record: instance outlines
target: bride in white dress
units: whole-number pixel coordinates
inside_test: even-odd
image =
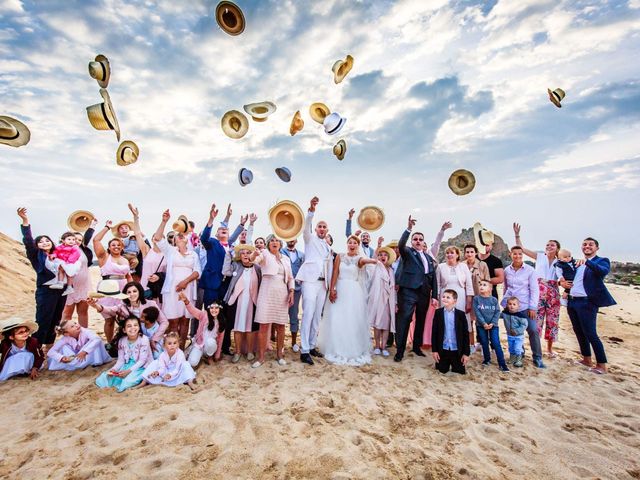
[[[328,301],[325,306],[318,341],[319,348],[329,362],[337,364],[357,366],[371,363],[370,347],[371,343],[370,327],[367,319],[366,310],[365,272],[362,267],[368,264],[374,264],[379,261],[362,256],[359,251],[360,241],[358,237],[351,235],[347,241],[347,253],[336,256],[330,286]]]

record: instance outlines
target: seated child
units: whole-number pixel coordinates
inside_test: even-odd
[[[558,253],[558,259],[556,262],[556,274],[558,278],[567,281],[573,281],[575,278],[577,267],[574,259],[573,259],[570,251],[566,249],[560,249]],[[564,289],[561,300],[561,305],[567,306],[568,302],[568,297],[570,293],[570,289]]]
[[[125,320],[122,330],[118,332],[117,343],[118,360],[112,368],[102,373],[96,380],[96,385],[101,388],[105,388],[116,387],[119,393],[138,384],[142,381],[142,374],[153,358],[148,338],[142,334],[140,320],[133,316]]]
[[[190,346],[187,350],[188,360],[192,367],[196,368],[204,356],[206,364],[210,364],[210,358],[214,358],[215,361],[219,361],[221,357],[221,348],[225,330],[225,323],[224,319],[219,320],[220,311],[222,307],[216,303],[210,304],[205,312],[195,308],[186,297],[183,292],[179,292],[179,298],[185,305],[190,314],[198,321],[198,326],[197,331]]]
[[[113,360],[107,352],[104,344],[98,335],[90,329],[81,327],[77,320],[63,320],[55,330],[63,336],[58,339],[47,353],[49,370],[74,370],[83,369],[90,365],[95,366],[101,365]]]
[[[509,370],[505,362],[504,355],[500,344],[499,329],[500,307],[497,299],[492,296],[492,285],[489,280],[481,279],[479,287],[479,295],[474,296],[473,301],[473,309],[476,319],[476,328],[478,337],[482,346],[484,360],[483,365],[491,365],[491,352],[489,346],[489,342],[495,351],[500,371],[508,372]]]
[[[464,311],[455,308],[458,296],[456,290],[446,289],[442,295],[441,301],[443,306],[435,311],[432,330],[432,355],[436,363],[435,368],[442,373],[447,373],[450,369],[456,373],[465,374],[467,364],[470,354],[470,350],[467,319]]]
[[[188,363],[183,352],[179,347],[179,335],[175,332],[171,332],[165,335],[164,342],[164,350],[157,360],[155,360],[148,365],[142,374],[143,380],[139,387],[149,384],[173,387],[186,383],[192,390],[195,390],[194,381],[196,374],[189,362]]]
[[[525,312],[519,312],[520,308],[520,303],[517,297],[510,297],[507,301],[507,309],[500,314],[504,322],[507,335],[509,353],[510,353],[509,363],[513,363],[515,367],[523,367],[523,357],[524,351],[523,347],[524,339],[524,334],[528,325],[528,319]]]
[[[156,360],[163,351],[163,337],[157,338],[157,333],[161,327],[158,321],[160,315],[160,311],[156,306],[151,306],[141,311],[141,326],[143,334],[149,338],[150,343],[152,350],[153,358]]]
[[[81,251],[77,244],[76,238],[74,232],[65,232],[61,238],[61,244],[57,245],[52,253],[48,257],[47,268],[56,274],[56,278],[44,283],[54,289],[61,289],[66,287],[63,296],[73,293],[74,290],[72,286],[73,277],[79,272],[81,265]]]
[[[38,377],[38,372],[42,365],[44,360],[44,355],[37,339],[30,336],[38,330],[38,325],[32,321],[22,321],[15,318],[10,318],[0,323],[0,382],[4,381],[14,376],[28,374],[32,380]]]

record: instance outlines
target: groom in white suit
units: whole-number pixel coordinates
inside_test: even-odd
[[[320,319],[327,293],[327,287],[329,279],[328,268],[332,259],[331,250],[326,238],[328,231],[327,223],[323,221],[317,223],[314,234],[312,224],[316,207],[319,202],[318,197],[312,197],[306,218],[303,232],[305,259],[296,276],[296,280],[301,282],[302,288],[302,306],[303,310],[302,323],[300,330],[301,344],[301,354],[300,358],[302,362],[310,365],[314,364],[312,356],[320,357],[324,356],[315,347],[317,338]]]

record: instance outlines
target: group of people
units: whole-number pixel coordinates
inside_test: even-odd
[[[349,212],[346,227],[346,253],[336,253],[326,221],[314,221],[319,198],[310,201],[302,232],[305,251],[298,250],[295,238],[284,243],[274,235],[252,239],[256,214],[244,215],[230,234],[231,207],[213,232],[219,211],[214,203],[201,233],[182,215],[167,233],[170,211],[164,211],[155,233],[148,240],[141,231],[138,209],[129,205],[134,220],[114,225],[109,221],[96,233],[96,219],[85,232],[65,232],[58,246],[47,234],[33,238],[25,207],[18,210],[26,253],[36,273],[36,322],[13,318],[0,322],[0,381],[24,373],[36,378],[47,354],[49,370],[74,370],[118,360],[95,380],[98,387],[115,387],[119,391],[151,384],[195,386],[196,368],[201,362],[219,361],[226,354],[234,364],[245,358],[257,369],[272,355],[278,365],[285,365],[285,326],[289,324],[292,349],[307,366],[323,357],[331,363],[357,366],[372,362],[372,355],[390,356],[389,349],[395,344],[394,361],[402,362],[409,342],[414,356],[424,357],[423,348],[430,348],[437,371],[465,373],[470,356],[481,346],[484,365],[490,365],[493,351],[500,371],[523,366],[525,331],[528,335],[533,365],[544,369],[541,335],[544,328],[547,358],[554,358],[561,304],[565,304],[582,354],[579,363],[600,374],[607,372],[607,359],[596,329],[597,308],[615,304],[603,281],[609,270],[609,259],[597,257],[598,241],[589,237],[582,242],[583,259],[574,260],[557,240],[549,240],[543,253],[522,246],[519,224],[514,224],[515,244],[510,250],[511,264],[505,267],[492,253],[493,235],[481,236],[472,244],[446,247],[444,263],[435,261],[445,232],[452,224],[445,221],[429,249],[423,233],[414,230],[416,220],[410,216],[399,240],[385,244],[382,237],[373,248],[369,232],[352,231],[353,209]],[[91,306],[103,316],[106,343],[88,327],[88,310]],[[93,289],[88,271],[95,254],[102,279]],[[509,358],[505,359],[500,340],[500,317],[506,330]],[[535,269],[523,261],[525,255],[535,260]],[[498,304],[498,284],[503,286],[502,302]],[[102,244],[110,230],[114,237]]]

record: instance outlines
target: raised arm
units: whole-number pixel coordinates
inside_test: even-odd
[[[91,222],[90,226],[85,232],[83,236],[83,246],[88,247],[89,244],[95,232],[95,228],[98,222],[98,220],[94,218]]]
[[[313,218],[317,204],[319,203],[319,198],[315,195],[310,202],[310,206],[308,210],[308,214],[307,214],[303,231],[303,237],[305,244],[311,241],[313,233],[313,228],[312,226]]]
[[[348,213],[348,220],[347,218],[346,223],[345,236],[348,238],[352,233],[352,219],[355,212],[355,209],[352,208]]]
[[[17,215],[22,219],[21,228],[21,232],[23,236],[23,244],[24,244],[27,256],[34,269],[38,270],[38,252],[32,234],[27,214],[27,210],[24,206],[17,209]]]
[[[513,224],[513,228],[515,236],[515,241],[517,246],[521,247],[524,253],[529,257],[535,260],[537,258],[537,254],[535,251],[525,248],[522,243],[520,237],[521,225],[514,222]]]
[[[139,210],[130,203],[129,202],[128,207],[132,214],[134,223],[134,228],[133,228],[137,244],[142,254],[143,259],[151,248],[145,241],[140,227],[139,220]]]
[[[407,252],[407,244],[411,231],[417,220],[412,218],[411,214],[408,219],[407,228],[402,234],[398,246],[399,250],[402,257],[406,256]]]
[[[213,223],[215,219],[219,212],[214,202],[211,207],[208,221],[200,237],[200,240],[205,249],[208,250],[211,248],[210,243],[211,234]]]
[[[94,236],[93,241],[93,248],[98,260],[101,267],[106,260],[107,256],[107,252],[106,251],[101,243],[107,232],[111,229],[112,225],[111,220],[107,220],[104,227]]]
[[[438,252],[446,230],[452,227],[452,223],[449,221],[444,222],[436,236],[434,242],[433,242],[429,251],[434,259],[437,259]]]
[[[170,218],[170,212],[168,209],[163,212],[161,221],[157,229],[152,238],[154,242],[158,243],[162,240],[164,236],[164,232],[166,225]]]

